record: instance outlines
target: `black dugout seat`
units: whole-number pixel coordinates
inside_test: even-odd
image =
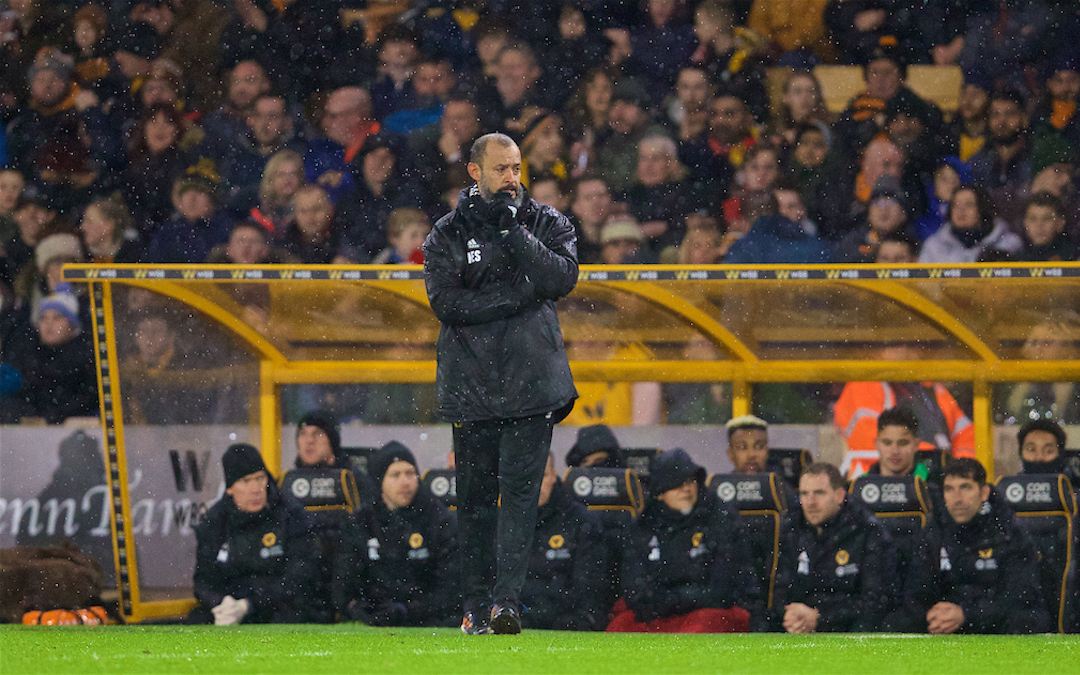
[[[768,456],[766,467],[768,473],[776,473],[797,491],[800,477],[804,468],[814,461],[812,455],[808,450],[800,449],[770,448]]]
[[[456,473],[454,469],[428,469],[422,476],[421,483],[435,498],[441,501],[451,510],[456,510],[457,505],[456,484]]]
[[[1041,589],[1058,632],[1077,632],[1076,582],[1077,504],[1071,481],[1064,474],[1025,474],[998,478],[997,492],[1016,513],[1020,523],[1034,540],[1040,554],[1039,571]]]
[[[733,505],[739,512],[739,518],[748,537],[755,570],[758,576],[760,589],[767,608],[771,608],[775,586],[782,518],[788,508],[782,479],[777,473],[761,473],[757,474],[712,474],[705,485],[723,502]]]

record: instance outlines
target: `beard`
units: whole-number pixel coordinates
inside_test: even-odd
[[[1008,147],[1020,140],[1024,133],[1024,129],[1017,129],[1005,135],[1001,135],[993,134],[991,137],[991,143],[996,147]]]
[[[514,193],[506,189],[501,190],[497,192],[491,192],[482,182],[478,182],[478,186],[480,195],[483,200],[488,203],[492,202],[498,195],[506,195],[514,206],[520,208],[524,200],[524,189],[519,182]]]

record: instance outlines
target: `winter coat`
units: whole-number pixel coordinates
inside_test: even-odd
[[[570,495],[562,482],[558,481],[553,488],[549,502],[539,508],[537,526],[531,551],[527,577],[521,592],[521,602],[529,609],[522,617],[526,628],[557,630],[601,630],[605,626],[612,590],[606,587],[609,556],[599,517]]]
[[[783,526],[771,622],[772,629],[780,630],[784,607],[791,603],[802,603],[819,611],[817,632],[862,632],[878,630],[886,608],[885,599],[895,574],[895,553],[893,545],[883,526],[863,506],[849,499],[845,500],[836,516],[822,524],[820,532],[803,517],[801,509],[790,510]]]
[[[573,291],[578,275],[574,230],[569,220],[555,209],[526,197],[514,226],[503,235],[484,213],[486,207],[475,185],[462,192],[457,210],[438,221],[424,245],[426,287],[432,309],[443,325],[438,339],[436,384],[439,418],[453,422],[517,418],[566,409],[577,396],[571,375],[554,302]]]
[[[246,513],[239,510],[230,496],[225,496],[210,508],[196,529],[197,548],[194,581],[194,596],[204,608],[210,609],[220,604],[226,595],[248,600],[251,605],[250,613],[244,618],[244,623],[294,623],[310,621],[310,607],[307,600],[318,565],[316,544],[308,515],[298,503],[278,491],[276,485],[270,484],[267,507],[257,513]]]
[[[335,558],[332,595],[334,604],[342,616],[374,625],[435,626],[450,625],[457,618],[458,598],[458,563],[456,518],[422,488],[409,506],[390,511],[381,501],[373,507],[357,511],[342,528],[342,541]]]
[[[724,264],[823,263],[831,262],[833,256],[832,247],[826,242],[815,236],[806,233],[799,224],[778,215],[762,216],[757,220],[746,235],[734,243],[723,260]]]
[[[976,262],[985,251],[1000,251],[1008,253],[1016,253],[1022,249],[1022,240],[1010,230],[1004,221],[996,220],[992,231],[968,249],[955,235],[951,224],[947,223],[940,228],[923,243],[919,259],[920,263],[951,264]]]
[[[904,599],[911,630],[926,632],[926,613],[936,602],[948,602],[961,606],[965,618],[960,630],[965,633],[1004,633],[1011,634],[1045,632],[1051,630],[1051,620],[1039,589],[1038,552],[1033,542],[1016,521],[1016,516],[1002,501],[992,487],[990,497],[971,521],[962,525],[956,524],[947,513],[938,514],[917,552],[907,582]]]
[[[729,608],[736,604],[751,612],[752,616],[761,612],[760,590],[751,560],[746,537],[741,531],[734,508],[720,501],[710,492],[702,490],[696,504],[687,516],[652,498],[628,534],[622,562],[622,591],[625,602],[640,623],[680,615],[704,608]]]

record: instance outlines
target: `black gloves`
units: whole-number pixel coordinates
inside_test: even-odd
[[[517,216],[519,210],[512,195],[505,192],[499,192],[494,195],[489,205],[486,223],[493,236],[501,236],[518,225]]]

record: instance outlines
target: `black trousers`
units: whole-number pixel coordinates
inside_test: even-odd
[[[465,611],[482,611],[491,601],[520,609],[518,596],[526,578],[530,550],[536,527],[539,491],[551,443],[553,420],[550,413],[525,418],[457,423],[453,427],[458,507],[459,542]]]

